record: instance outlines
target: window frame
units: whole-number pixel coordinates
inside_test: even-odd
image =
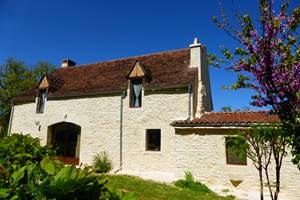
[[[245,166],[247,166],[247,156],[245,151],[245,158],[244,160],[240,158],[234,158],[235,161],[230,160],[229,157],[234,157],[237,155],[233,156],[228,156],[229,154],[229,150],[227,149],[231,147],[228,146],[228,144],[226,140],[228,140],[230,138],[235,138],[233,137],[225,137],[225,146],[226,160],[226,164],[229,165]]]
[[[161,152],[161,129],[146,129],[145,140],[145,151],[150,152]],[[154,148],[149,148],[149,145],[153,145],[154,144],[149,144],[149,135],[152,134],[159,134],[159,146],[157,150]],[[159,132],[154,132],[157,131]]]
[[[37,103],[36,112],[38,114],[43,114],[45,109],[46,100],[47,98],[47,93],[48,89],[46,88],[40,88],[38,91],[37,99]],[[46,93],[45,94],[43,102],[43,108],[41,111],[41,104],[42,106],[41,98],[42,100],[41,95],[41,93],[42,91]]]
[[[130,88],[129,103],[129,107],[132,108],[140,108],[142,107],[142,103],[143,89],[143,79],[139,77],[135,78],[131,78],[130,81]],[[133,85],[134,85],[133,82],[136,81],[140,81],[141,85],[141,90],[140,94],[139,99],[140,102],[138,107],[133,105],[135,104],[135,95]]]

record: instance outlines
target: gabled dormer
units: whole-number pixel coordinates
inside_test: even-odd
[[[39,82],[37,86],[37,93],[36,98],[37,96],[37,102],[36,113],[40,113],[38,114],[44,113],[44,110],[48,94],[53,92],[62,86],[64,82],[61,80],[47,73],[43,75]]]
[[[143,84],[144,84],[150,80],[150,78],[149,74],[138,60],[137,60],[131,69],[127,77],[129,81],[129,95],[130,99],[129,102],[129,106],[132,108],[138,108],[142,106],[142,92]]]

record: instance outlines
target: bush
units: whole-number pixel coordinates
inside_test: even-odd
[[[199,182],[195,181],[193,176],[191,172],[185,172],[185,179],[182,179],[178,180],[175,182],[175,186],[184,189],[188,189],[192,190],[197,191],[208,193],[212,192],[211,191],[206,185]]]
[[[121,198],[118,194],[110,190],[107,186],[107,179],[104,175],[100,175],[95,172],[93,168],[87,167],[81,169],[74,166],[66,166],[61,162],[57,160],[53,160],[50,156],[54,155],[53,151],[47,147],[40,146],[39,139],[30,137],[29,135],[13,135],[0,140],[0,199],[47,200],[45,199],[68,200],[96,200],[101,199],[120,200]]]
[[[95,169],[96,172],[99,173],[105,173],[109,172],[112,168],[112,164],[108,157],[107,153],[104,151],[99,154],[98,154],[94,157],[94,161],[93,165]]]
[[[55,155],[55,151],[54,151],[48,146],[41,146],[40,143],[39,138],[34,138],[29,135],[15,134],[0,139],[0,164],[9,172],[13,171],[25,165],[25,164],[36,163],[40,162],[44,157],[53,156]]]

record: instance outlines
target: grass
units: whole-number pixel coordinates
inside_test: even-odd
[[[186,189],[180,189],[170,184],[166,184],[153,181],[145,180],[135,177],[123,175],[110,175],[109,178],[109,186],[114,187],[117,191],[128,192],[133,192],[136,194],[137,200],[233,200],[233,197],[221,197],[213,193],[206,193],[198,191],[194,191]]]

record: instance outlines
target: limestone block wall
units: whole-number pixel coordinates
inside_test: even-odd
[[[119,122],[120,96],[101,96],[97,97],[55,100],[47,100],[43,114],[36,114],[36,103],[30,103],[18,105],[15,105],[14,113],[12,123],[12,133],[28,133],[35,137],[40,137],[42,145],[47,143],[47,135],[48,127],[56,123],[63,122],[70,122],[80,126],[81,127],[80,146],[80,163],[89,164],[93,161],[93,156],[101,151],[107,151],[114,164],[118,166],[119,158]]]
[[[240,165],[230,165],[226,164],[226,152],[224,140],[225,136],[231,135],[236,133],[236,130],[216,129],[176,129],[176,178],[182,178],[185,171],[191,171],[196,179],[219,191],[224,189],[228,189],[241,198],[254,200],[259,198],[259,184],[258,173],[248,158],[246,166]],[[280,199],[286,199],[293,200],[300,199],[300,173],[296,166],[291,163],[291,158],[289,155],[284,161],[281,174],[282,174],[282,187],[280,194]],[[241,184],[235,188],[230,180],[242,180]],[[265,195],[268,196],[268,189],[265,187]]]
[[[127,97],[124,101],[124,109],[123,150],[123,170],[133,174],[154,179],[167,180],[174,180],[175,160],[175,139],[174,128],[169,125],[174,120],[180,119],[188,117],[188,110],[189,96],[187,92],[187,88],[175,90],[171,93],[166,91],[148,92],[144,92],[142,104],[142,108],[129,108],[129,100]],[[152,151],[146,151],[146,129],[161,129],[161,151],[156,152]],[[166,178],[162,178],[163,175]]]
[[[179,89],[163,90],[148,92],[143,92],[142,108],[129,108],[129,94],[123,101],[123,170],[136,175],[155,176],[161,173],[169,179],[174,178],[175,137],[174,128],[170,126],[171,121],[188,117],[188,97],[187,88]],[[120,162],[120,108],[121,94],[92,97],[67,99],[46,100],[45,109],[43,114],[36,114],[36,102],[15,105],[12,123],[12,133],[28,133],[35,137],[39,137],[42,144],[47,144],[47,135],[48,127],[56,123],[63,122],[71,122],[81,127],[80,150],[80,161],[84,164],[92,164],[93,156],[102,151],[106,151],[113,162],[115,170],[119,168]],[[145,150],[146,133],[146,129],[161,129],[161,151],[157,152],[150,152]]]

